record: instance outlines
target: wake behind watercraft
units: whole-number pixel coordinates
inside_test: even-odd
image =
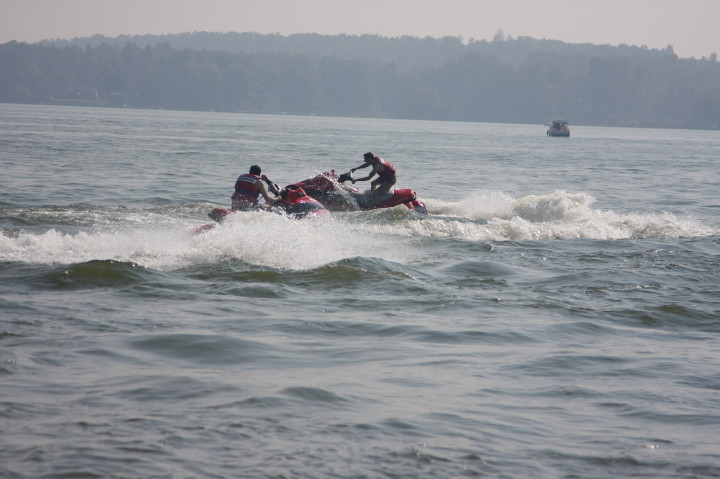
[[[345,182],[354,180],[351,172],[344,173],[339,176],[332,170],[297,183],[312,197],[321,201],[329,209],[333,211],[346,211],[369,210],[381,208],[388,208],[401,205],[405,205],[408,209],[424,215],[428,214],[425,204],[417,198],[416,193],[411,188],[389,190],[390,192],[375,199],[373,191],[369,190],[364,191],[344,184]]]
[[[277,185],[267,180],[269,190],[275,194],[281,197],[280,201],[270,205],[270,209],[259,206],[253,209],[259,211],[267,211],[285,214],[297,219],[313,219],[326,216],[331,214],[329,210],[321,203],[317,199],[313,198],[306,193],[303,188],[295,184],[279,189]],[[197,234],[210,230],[222,222],[229,216],[237,212],[237,210],[226,208],[216,207],[207,215],[217,223],[206,224],[193,228],[192,233]]]

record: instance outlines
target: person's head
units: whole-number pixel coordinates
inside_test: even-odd
[[[253,165],[250,167],[249,174],[255,175],[259,175],[261,174],[261,170],[260,166],[256,165]]]
[[[363,157],[365,162],[368,163],[374,160],[375,155],[371,152],[366,152]]]

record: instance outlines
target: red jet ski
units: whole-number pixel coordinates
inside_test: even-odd
[[[338,176],[335,172],[335,169],[318,175],[312,178],[306,179],[296,183],[306,191],[308,195],[322,202],[326,207],[332,211],[357,211],[359,208],[352,195],[362,193],[359,189],[353,186],[344,185],[338,182]]]
[[[363,191],[355,187],[352,187],[342,184],[353,179],[350,172],[337,175],[333,169],[329,172],[325,172],[312,178],[301,181],[297,183],[311,196],[321,201],[329,209],[333,211],[340,211],[367,210],[405,205],[409,209],[427,215],[427,209],[424,203],[418,199],[413,189],[395,189],[383,196],[375,203],[372,190]]]
[[[284,213],[297,219],[314,218],[330,215],[330,211],[326,209],[324,205],[314,198],[310,196],[299,186],[295,184],[287,186],[279,191],[276,184],[269,185],[269,189],[274,193],[280,196],[281,200],[271,205],[270,211]],[[217,222],[203,225],[197,227],[192,230],[193,234],[197,234],[213,228],[228,216],[236,212],[236,210],[218,207],[214,209],[207,215]],[[256,209],[262,211],[266,209],[258,205]]]

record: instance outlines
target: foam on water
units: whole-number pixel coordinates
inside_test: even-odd
[[[419,228],[413,227],[413,233],[439,237],[453,237],[466,240],[537,240],[582,238],[610,240],[621,239],[700,237],[716,234],[720,231],[691,216],[681,217],[665,212],[638,212],[623,214],[608,210],[592,209],[595,198],[583,192],[575,193],[557,191],[543,195],[530,195],[515,199],[501,192],[491,191],[476,191],[464,199],[455,203],[433,200],[427,202],[429,212],[447,216],[433,217]]]
[[[237,213],[212,230],[193,236],[188,231],[200,222],[166,211],[160,216],[157,211],[95,212],[90,216],[99,217],[97,226],[86,227],[88,213],[86,209],[60,209],[55,216],[67,226],[40,232],[19,230],[1,232],[0,237],[0,260],[50,264],[68,264],[96,260],[125,261],[160,270],[169,270],[232,259],[267,267],[296,270],[316,268],[343,259],[361,256],[406,263],[423,256],[422,238],[448,238],[466,241],[554,240],[583,238],[609,240],[624,239],[700,237],[718,234],[718,230],[690,217],[680,217],[666,212],[621,214],[613,211],[592,209],[594,198],[587,194],[558,191],[543,195],[530,195],[515,199],[499,191],[477,191],[457,203],[428,200],[429,216],[418,215],[403,207],[365,212],[340,213],[319,221],[299,221],[284,216],[257,212]],[[36,211],[47,222],[48,209],[44,208]],[[113,217],[118,223],[112,224],[102,215]],[[82,220],[72,221],[73,214]]]
[[[139,223],[138,214],[130,215],[131,219],[120,225],[106,226],[80,231],[64,231],[54,228],[42,232],[10,231],[0,232],[0,261],[12,261],[45,264],[67,264],[98,260],[125,261],[160,270],[173,270],[194,265],[213,263],[229,259],[236,259],[257,265],[285,269],[310,269],[349,257],[377,255],[392,261],[410,260],[404,249],[393,250],[391,238],[383,238],[361,224],[330,218],[314,221],[299,221],[285,216],[254,212],[233,214],[222,224],[204,233],[196,235],[191,234],[192,227],[200,224],[197,220],[190,222],[185,219],[159,225],[153,221],[153,215],[147,216],[145,223]]]
[[[205,233],[193,237],[191,241],[192,246],[207,262],[216,261],[225,258],[234,258],[258,265],[294,270],[315,268],[342,259],[359,256],[374,256],[376,250],[387,250],[391,252],[385,259],[397,261],[409,260],[404,251],[392,251],[392,238],[383,238],[357,224],[345,221],[337,217],[324,218],[317,220],[297,220],[284,216],[255,212],[251,213],[237,213],[228,218],[223,224]]]

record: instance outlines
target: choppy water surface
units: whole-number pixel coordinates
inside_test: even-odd
[[[109,477],[122,478],[440,478],[474,477],[691,478],[720,477],[720,205],[719,132],[572,127],[571,139],[547,138],[544,125],[507,125],[0,105],[0,477],[27,478]],[[399,187],[413,187],[431,211],[425,218],[402,208],[335,214],[327,221],[298,221],[274,214],[240,213],[209,233],[190,235],[213,206],[227,206],[235,177],[256,162],[276,183],[287,184],[333,168],[340,173],[360,164],[369,149],[398,166]]]

